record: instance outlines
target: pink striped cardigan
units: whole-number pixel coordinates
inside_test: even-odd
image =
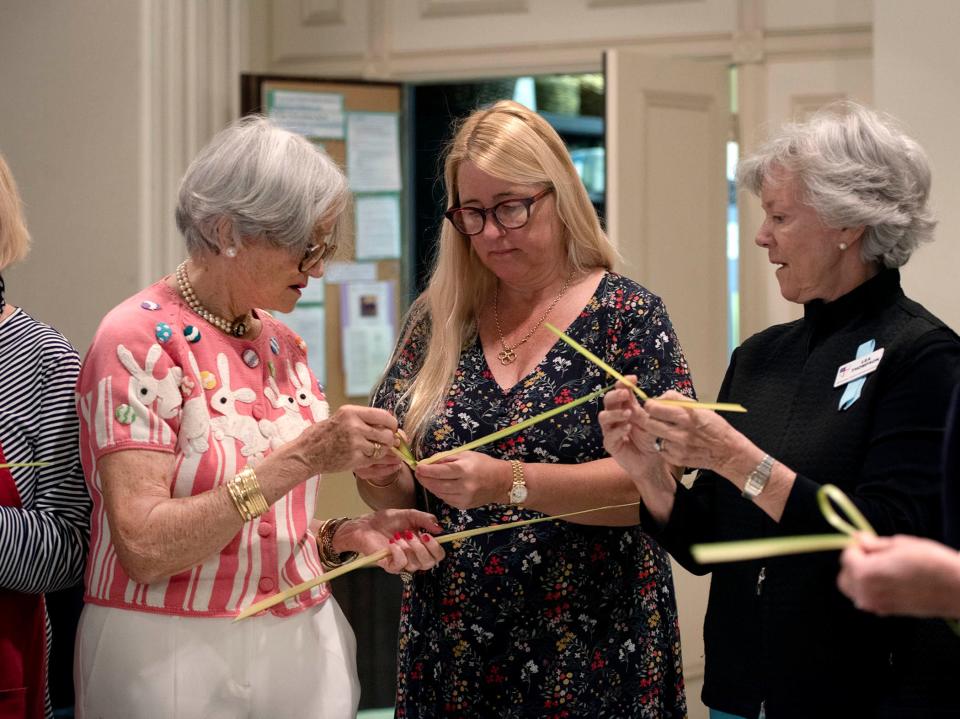
[[[252,342],[226,336],[194,313],[162,280],[120,304],[104,318],[84,361],[77,387],[82,461],[93,503],[90,550],[85,574],[86,602],[113,607],[178,615],[232,616],[266,596],[319,575],[323,572],[311,528],[320,476],[313,477],[276,502],[267,513],[247,524],[222,550],[191,569],[149,585],[131,581],[118,562],[104,508],[97,460],[108,453],[129,450],[152,450],[174,455],[170,491],[173,498],[200,494],[231,480],[247,463],[254,466],[275,448],[297,437],[307,425],[327,418],[328,408],[322,390],[308,368],[304,341],[266,313],[259,312],[263,332]],[[325,601],[330,592],[324,585],[274,608],[275,615],[290,615]]]

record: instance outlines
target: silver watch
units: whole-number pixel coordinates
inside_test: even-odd
[[[775,460],[769,455],[765,455],[757,466],[748,476],[742,492],[743,497],[751,500],[755,500],[763,490],[771,477],[772,470]]]

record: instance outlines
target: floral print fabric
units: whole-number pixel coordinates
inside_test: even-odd
[[[556,521],[476,538],[449,546],[447,559],[431,572],[417,574],[405,586],[401,612],[397,717],[680,717],[686,714],[676,607],[669,558],[638,526],[626,528],[591,527]],[[611,382],[594,365],[559,341],[530,375],[505,392],[492,377],[478,339],[464,349],[442,414],[438,415],[422,450],[423,456],[450,449],[584,395]],[[672,388],[693,395],[688,368],[661,300],[629,279],[609,272],[567,333],[624,374],[636,374],[643,389],[653,396]],[[596,400],[481,449],[494,457],[532,463],[585,463],[605,457],[597,416],[603,400]],[[447,532],[539,516],[537,512],[508,505],[491,505],[462,511],[447,505],[417,485],[418,505],[435,513]],[[404,406],[397,401],[419,363],[430,327],[426,321],[412,328],[400,353],[374,397],[374,404],[395,411],[403,425]],[[578,481],[591,482],[589,467]]]

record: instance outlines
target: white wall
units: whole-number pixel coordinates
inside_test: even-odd
[[[24,264],[6,272],[9,300],[63,331],[83,351],[100,319],[118,300],[137,289],[140,230],[140,23],[141,3],[124,0],[79,3],[50,0],[6,0],[0,4],[0,148],[12,168],[25,201],[28,224],[34,240],[33,251]]]
[[[960,4],[954,0],[875,0],[875,51],[874,78],[876,105],[900,119],[927,151],[933,168],[933,205],[940,221],[934,243],[919,249],[903,271],[905,291],[956,330],[960,328],[960,205],[957,198],[960,181],[960,53],[957,49],[957,31],[960,26]]]
[[[5,0],[0,3],[0,147],[20,184],[35,245],[29,260],[7,273],[9,299],[60,330],[84,353],[103,314],[122,300],[172,269],[184,254],[183,243],[172,224],[176,187],[189,161],[214,132],[238,115],[240,70],[246,53],[247,27],[243,0]]]

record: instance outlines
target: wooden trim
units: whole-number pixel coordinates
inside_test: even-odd
[[[421,5],[420,18],[465,17],[494,14],[524,14],[529,12],[529,0],[461,0],[457,2],[451,2],[447,0],[421,0]]]
[[[343,0],[336,0],[331,4],[327,3],[326,6],[317,0],[300,0],[300,21],[305,26],[329,26],[344,25],[346,21],[345,17]]]
[[[636,7],[641,6],[648,6],[652,5],[682,2],[691,2],[697,0],[588,0],[587,5],[590,8],[600,8],[623,7],[632,6]]]
[[[644,38],[630,37],[608,37],[586,41],[561,41],[531,45],[516,44],[471,48],[398,51],[389,49],[374,69],[364,53],[329,55],[283,55],[270,65],[272,70],[284,73],[320,74],[330,77],[360,77],[369,80],[423,81],[469,79],[498,76],[566,72],[595,72],[601,69],[603,52],[608,49],[631,48],[659,56],[730,62],[785,61],[809,58],[868,56],[872,53],[873,40],[871,27],[862,25],[851,25],[828,30],[810,29],[782,31],[684,34]]]

